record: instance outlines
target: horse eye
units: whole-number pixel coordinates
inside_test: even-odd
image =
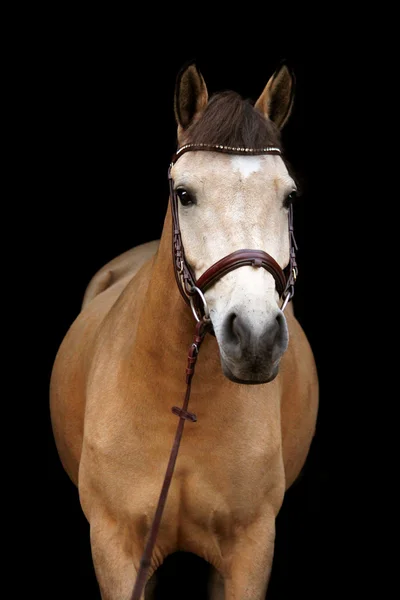
[[[176,190],[177,195],[180,201],[181,205],[185,206],[189,206],[193,204],[195,204],[195,202],[193,198],[185,189],[181,188],[180,188]]]
[[[298,191],[294,190],[285,198],[284,204],[285,208],[289,208],[289,207],[297,197],[297,192]]]

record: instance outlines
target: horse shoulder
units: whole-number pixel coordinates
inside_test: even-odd
[[[152,259],[158,247],[158,241],[134,248],[113,260],[96,274],[88,286],[82,309],[65,336],[58,351],[53,367],[50,385],[50,408],[53,431],[59,455],[65,470],[77,486],[79,466],[82,448],[86,402],[87,381],[98,353],[99,341],[101,347],[101,332],[103,324],[112,312],[113,307],[130,282],[133,287],[142,285],[139,280],[148,278],[151,268]],[[101,285],[107,280],[109,285]],[[140,276],[139,269],[144,268]],[[148,262],[148,270],[144,267]],[[106,275],[111,272],[112,276]]]
[[[155,240],[135,247],[125,252],[112,260],[105,265],[93,276],[86,289],[82,305],[82,309],[86,307],[95,297],[113,285],[124,280],[129,281],[138,271],[144,263],[156,253],[159,245],[159,240]]]

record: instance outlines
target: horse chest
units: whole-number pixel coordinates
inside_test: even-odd
[[[258,454],[249,452],[247,456],[230,455],[219,456],[217,452],[204,454],[182,455],[178,459],[166,507],[165,521],[173,525],[175,529],[174,536],[189,539],[195,531],[197,536],[202,535],[224,537],[231,537],[235,527],[245,527],[257,517],[268,499],[269,492],[282,482],[284,472],[280,467],[280,460],[276,453],[272,455],[265,451]],[[154,508],[159,494],[155,493],[152,500]]]
[[[237,464],[235,469],[232,465],[217,464],[220,461],[209,458],[208,465],[192,464],[184,458],[177,463],[168,497],[157,541],[157,556],[164,557],[177,549],[185,550],[202,556],[214,564],[218,564],[220,547],[234,539],[245,529],[259,518],[268,502],[268,492],[278,484],[276,478],[277,473],[268,468],[268,461],[265,461],[264,469],[260,468],[261,460],[255,460],[244,471],[244,465]],[[151,486],[143,496],[143,504],[136,506],[131,518],[141,524],[141,534],[146,537],[151,524],[157,501],[162,478],[159,486]],[[143,527],[143,515],[145,515],[145,527]]]

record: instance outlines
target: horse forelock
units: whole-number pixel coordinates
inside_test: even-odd
[[[253,148],[263,148],[269,146],[278,147],[283,153],[280,132],[273,122],[264,117],[262,113],[254,107],[251,101],[243,99],[239,94],[233,91],[227,91],[214,94],[201,114],[185,131],[181,145],[190,143],[194,144],[223,145],[234,147]],[[291,177],[295,180],[298,191],[300,186],[292,167],[283,154],[281,156]]]

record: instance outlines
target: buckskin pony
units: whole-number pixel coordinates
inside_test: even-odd
[[[178,148],[170,168],[171,199],[160,239],[131,249],[102,268],[89,283],[80,313],[66,335],[57,354],[51,378],[51,412],[54,435],[62,465],[78,489],[82,509],[89,522],[93,562],[103,600],[130,600],[160,493],[178,421],[188,418],[146,578],[149,582],[141,597],[151,598],[156,571],[166,557],[177,551],[191,552],[212,564],[209,586],[211,600],[260,600],[265,597],[274,553],[275,521],[285,495],[304,465],[315,430],[318,402],[318,378],[311,348],[290,303],[296,273],[291,210],[298,187],[283,154],[279,133],[291,114],[294,94],[294,75],[284,63],[277,69],[254,106],[234,92],[223,92],[208,98],[206,83],[195,65],[191,63],[178,74],[175,92]],[[189,411],[170,410],[184,397],[186,358],[193,339],[195,320],[208,324],[192,384]],[[218,273],[210,282],[210,268]],[[250,260],[237,264],[239,255]]]

